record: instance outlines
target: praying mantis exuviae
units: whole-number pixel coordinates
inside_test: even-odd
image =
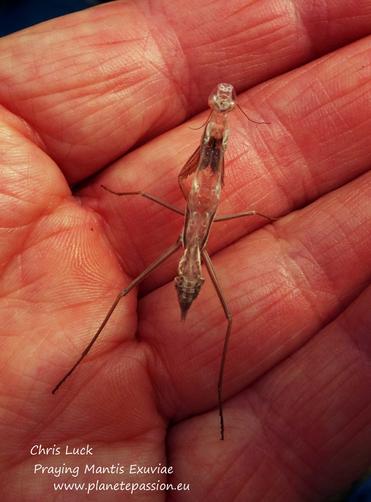
[[[210,113],[205,126],[200,145],[195,151],[183,167],[178,177],[179,184],[187,204],[185,210],[181,210],[166,202],[146,192],[116,192],[106,187],[101,187],[117,196],[140,195],[172,211],[185,216],[184,227],[176,242],[152,263],[125,288],[118,295],[92,339],[76,362],[55,387],[52,392],[55,393],[77,367],[90,350],[122,298],[179,249],[183,247],[184,251],[179,263],[175,282],[181,313],[181,318],[185,319],[188,310],[197,297],[204,282],[202,275],[201,264],[204,263],[218,296],[226,318],[227,324],[220,364],[217,389],[220,424],[220,438],[224,440],[224,425],[222,389],[225,364],[232,323],[232,316],[225,299],[206,246],[212,223],[253,215],[257,215],[272,221],[275,219],[253,210],[222,216],[216,216],[223,185],[224,169],[224,153],[226,149],[229,135],[228,114],[237,105],[235,91],[231,84],[220,83],[209,98]]]

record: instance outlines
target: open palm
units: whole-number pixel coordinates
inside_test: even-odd
[[[173,466],[174,475],[113,474],[62,476],[61,481],[162,481],[190,483],[191,492],[169,491],[169,500],[316,500],[347,487],[371,463],[370,344],[371,321],[370,140],[371,12],[367,2],[340,1],[307,10],[304,2],[254,2],[241,8],[241,2],[215,1],[204,7],[193,0],[152,5],[119,1],[46,23],[0,40],[1,145],[0,150],[0,304],[1,500],[40,500],[56,496],[53,474],[34,473],[35,465],[122,465]],[[140,197],[117,197],[101,189],[101,183],[117,191],[145,190],[182,209],[185,205],[175,177],[200,140],[200,132],[189,129],[203,124],[206,113],[176,128],[187,118],[205,109],[210,89],[223,80],[234,84],[239,92],[239,102],[252,118],[270,123],[261,125],[250,124],[237,110],[231,116],[231,137],[226,155],[225,185],[219,214],[253,209],[279,218],[273,225],[254,217],[215,224],[208,247],[234,319],[224,382],[226,441],[219,440],[216,384],[226,320],[211,281],[207,280],[185,323],[181,321],[173,282],[177,255],[163,264],[135,291],[123,299],[88,357],[53,397],[51,390],[89,342],[118,292],[177,239],[183,224],[182,217]],[[93,456],[31,455],[32,446],[80,447],[90,443]],[[136,491],[134,499],[162,500],[165,492]],[[95,498],[122,499],[123,491],[95,492]],[[85,499],[86,491],[62,494],[68,500]]]

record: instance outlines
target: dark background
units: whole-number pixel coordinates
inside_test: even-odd
[[[84,9],[107,1],[109,0],[0,0],[0,36],[3,36],[43,21],[66,14]]]

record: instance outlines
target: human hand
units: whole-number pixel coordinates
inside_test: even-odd
[[[371,462],[370,355],[370,160],[370,47],[368,2],[327,2],[322,11],[305,3],[253,3],[242,8],[235,2],[155,4],[151,10],[140,3],[117,2],[55,20],[2,39],[0,55],[1,137],[0,193],[1,335],[1,384],[2,500],[40,500],[52,494],[53,475],[33,474],[34,464],[111,465],[173,465],[175,473],[168,481],[191,483],[191,492],[172,492],[169,499],[212,500],[317,500],[348,486]],[[219,441],[216,383],[226,321],[211,282],[207,280],[185,323],[181,322],[173,282],[176,259],[164,264],[141,287],[137,306],[135,291],[123,299],[89,356],[54,397],[50,392],[90,340],[117,293],[179,236],[183,218],[139,198],[119,198],[100,189],[101,183],[117,190],[145,190],[181,207],[185,206],[175,178],[201,137],[183,120],[206,108],[208,93],[222,80],[236,85],[240,105],[253,117],[270,125],[251,125],[237,110],[231,116],[231,137],[227,151],[224,195],[219,214],[254,209],[280,218],[271,226],[256,218],[215,224],[208,246],[234,320],[224,382],[226,439]],[[78,445],[93,444],[94,457],[31,456],[31,446]],[[163,477],[92,475],[107,483],[125,478],[135,482]],[[204,115],[192,119],[192,127],[202,124]],[[122,497],[122,492],[109,492],[110,500]],[[136,492],[138,501],[147,492]]]

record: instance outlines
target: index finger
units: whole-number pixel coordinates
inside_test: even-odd
[[[59,164],[70,181],[76,182],[92,174],[136,145],[178,124],[205,105],[207,95],[217,82],[229,80],[240,91],[304,63],[329,50],[370,33],[371,12],[368,0],[360,0],[354,4],[345,0],[321,2],[310,8],[305,0],[252,2],[242,8],[239,1],[214,0],[203,5],[194,0],[185,3],[178,0],[173,2],[136,3],[118,1],[54,20],[4,38],[0,42],[0,102],[27,120],[42,137],[51,155]]]

